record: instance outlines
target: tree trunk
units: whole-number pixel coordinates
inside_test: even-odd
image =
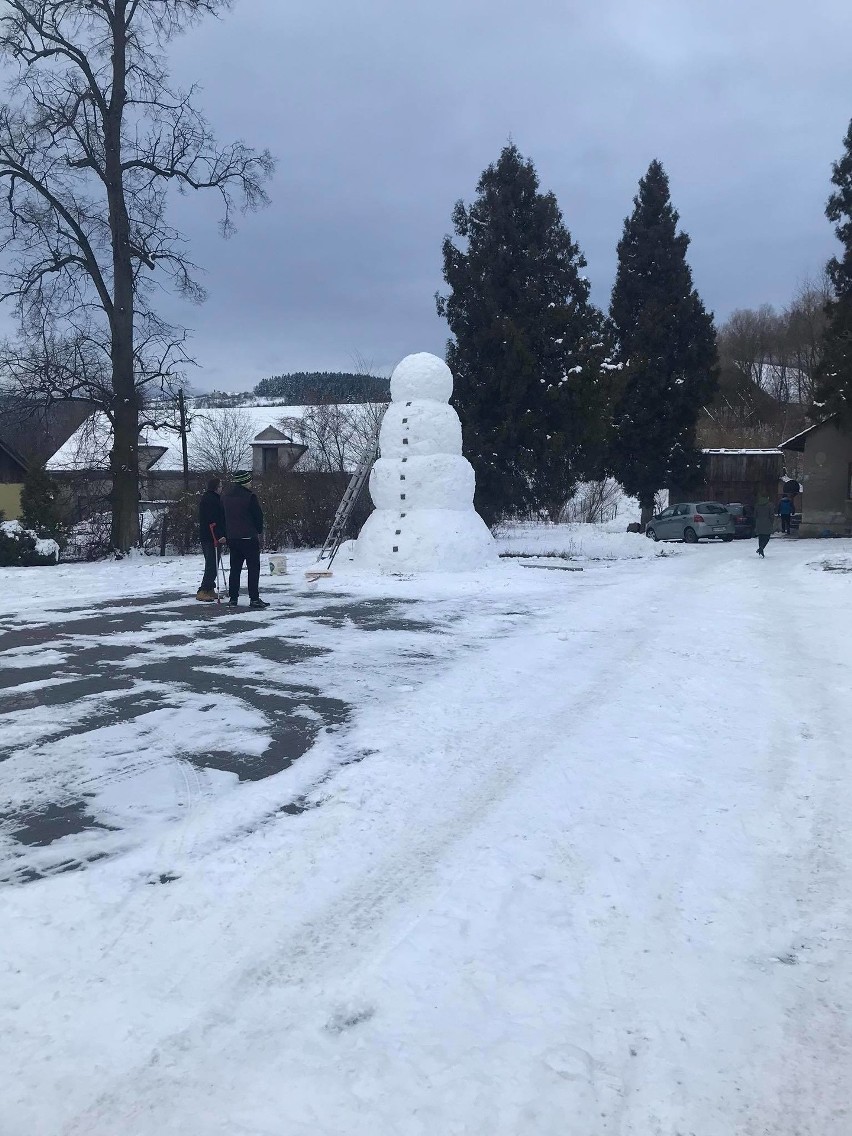
[[[652,518],[654,514],[654,495],[649,496],[644,495],[640,496],[640,505],[641,511],[640,518],[640,522],[644,528]]]
[[[112,515],[111,539],[114,551],[124,553],[139,543],[139,501],[138,450],[139,418],[138,409],[133,402],[126,405],[118,401],[115,407],[113,417],[113,448],[111,454],[112,491],[111,495]]]
[[[185,398],[183,390],[179,390],[178,396],[182,457],[183,479],[184,491],[187,495],[190,489],[187,438],[187,427],[185,403]]]
[[[138,465],[139,409],[134,370],[134,284],[130,245],[130,229],[124,191],[122,160],[122,127],[126,93],[125,87],[127,68],[126,19],[127,0],[115,0],[112,22],[113,37],[111,98],[104,123],[105,163],[113,260],[113,303],[110,319],[113,403],[113,447],[111,455],[112,488],[112,541],[116,551],[124,553],[139,542],[139,469]]]

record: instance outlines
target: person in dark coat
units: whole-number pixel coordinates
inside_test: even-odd
[[[758,539],[758,547],[756,551],[760,557],[764,557],[764,551],[774,529],[774,520],[775,514],[772,506],[769,497],[764,495],[758,499],[754,510],[755,526],[755,534]]]
[[[199,502],[198,515],[200,540],[205,562],[203,578],[195,599],[204,602],[213,602],[217,598],[215,588],[217,577],[218,558],[221,554],[221,547],[225,542],[227,536],[224,510],[221,499],[222,481],[218,478],[211,478]]]
[[[229,606],[237,607],[240,587],[240,578],[243,562],[247,566],[250,607],[257,609],[270,606],[259,597],[260,553],[260,538],[263,532],[264,518],[258,499],[251,489],[252,475],[250,471],[237,471],[222,498],[225,514],[228,543],[230,549]]]
[[[778,507],[777,512],[781,520],[781,528],[782,534],[790,535],[791,529],[791,519],[794,512],[794,504],[790,496],[785,493],[780,500]]]

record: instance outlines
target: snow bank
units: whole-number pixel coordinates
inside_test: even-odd
[[[613,561],[647,559],[678,554],[682,549],[671,545],[660,547],[640,534],[624,532],[625,522],[620,524],[620,531],[610,531],[609,525],[581,524],[520,524],[502,529],[496,537],[500,554],[532,556],[558,556],[570,559]]]

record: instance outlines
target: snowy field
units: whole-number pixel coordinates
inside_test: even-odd
[[[194,559],[0,570],[0,1136],[848,1136],[852,1129],[852,795],[848,706],[852,673],[852,549],[849,542],[772,541],[762,562],[750,542],[666,547],[591,525],[512,532],[502,550],[536,556],[477,573],[397,578],[359,576],[344,563],[332,579],[306,585],[307,553],[291,558],[292,575],[262,580],[269,611],[232,613],[190,600],[201,572]]]

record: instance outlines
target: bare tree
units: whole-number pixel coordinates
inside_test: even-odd
[[[371,459],[377,447],[379,430],[386,407],[385,403],[363,403],[349,404],[328,403],[307,406],[300,418],[282,418],[278,425],[289,434],[300,438],[309,449],[300,463],[299,470],[331,473],[347,472]]]
[[[0,247],[11,260],[0,285],[0,297],[14,301],[21,331],[20,343],[7,345],[5,355],[16,384],[45,398],[85,397],[99,403],[111,422],[112,539],[115,549],[127,550],[137,540],[138,438],[151,392],[176,382],[186,361],[185,332],[167,325],[158,315],[153,302],[157,288],[174,288],[196,301],[204,298],[180,234],[167,221],[167,195],[170,184],[182,192],[211,188],[221,194],[223,234],[231,232],[235,207],[254,209],[267,201],[263,186],[274,168],[269,152],[257,153],[240,141],[221,148],[188,92],[171,88],[163,54],[169,41],[204,16],[226,10],[231,0],[4,0],[0,29],[0,53],[18,70],[5,104],[0,107],[0,178],[5,184],[6,215],[0,231]]]
[[[602,523],[614,520],[617,515],[618,507],[623,495],[622,487],[612,478],[605,478],[579,484],[570,500],[566,504],[559,519],[567,522]]]
[[[189,459],[191,468],[226,476],[243,466],[256,432],[251,417],[244,412],[233,409],[223,409],[207,413],[199,412],[193,416],[189,437]]]
[[[742,374],[758,386],[762,385],[764,368],[773,356],[773,340],[777,335],[778,317],[771,305],[764,305],[757,310],[743,309],[736,310],[720,328],[717,337],[721,364],[729,362]]]
[[[787,332],[789,356],[794,372],[793,398],[802,406],[810,406],[814,401],[816,373],[823,356],[823,336],[828,321],[826,309],[833,296],[831,284],[826,272],[815,279],[807,279],[800,286],[791,304],[785,309],[784,316]]]

